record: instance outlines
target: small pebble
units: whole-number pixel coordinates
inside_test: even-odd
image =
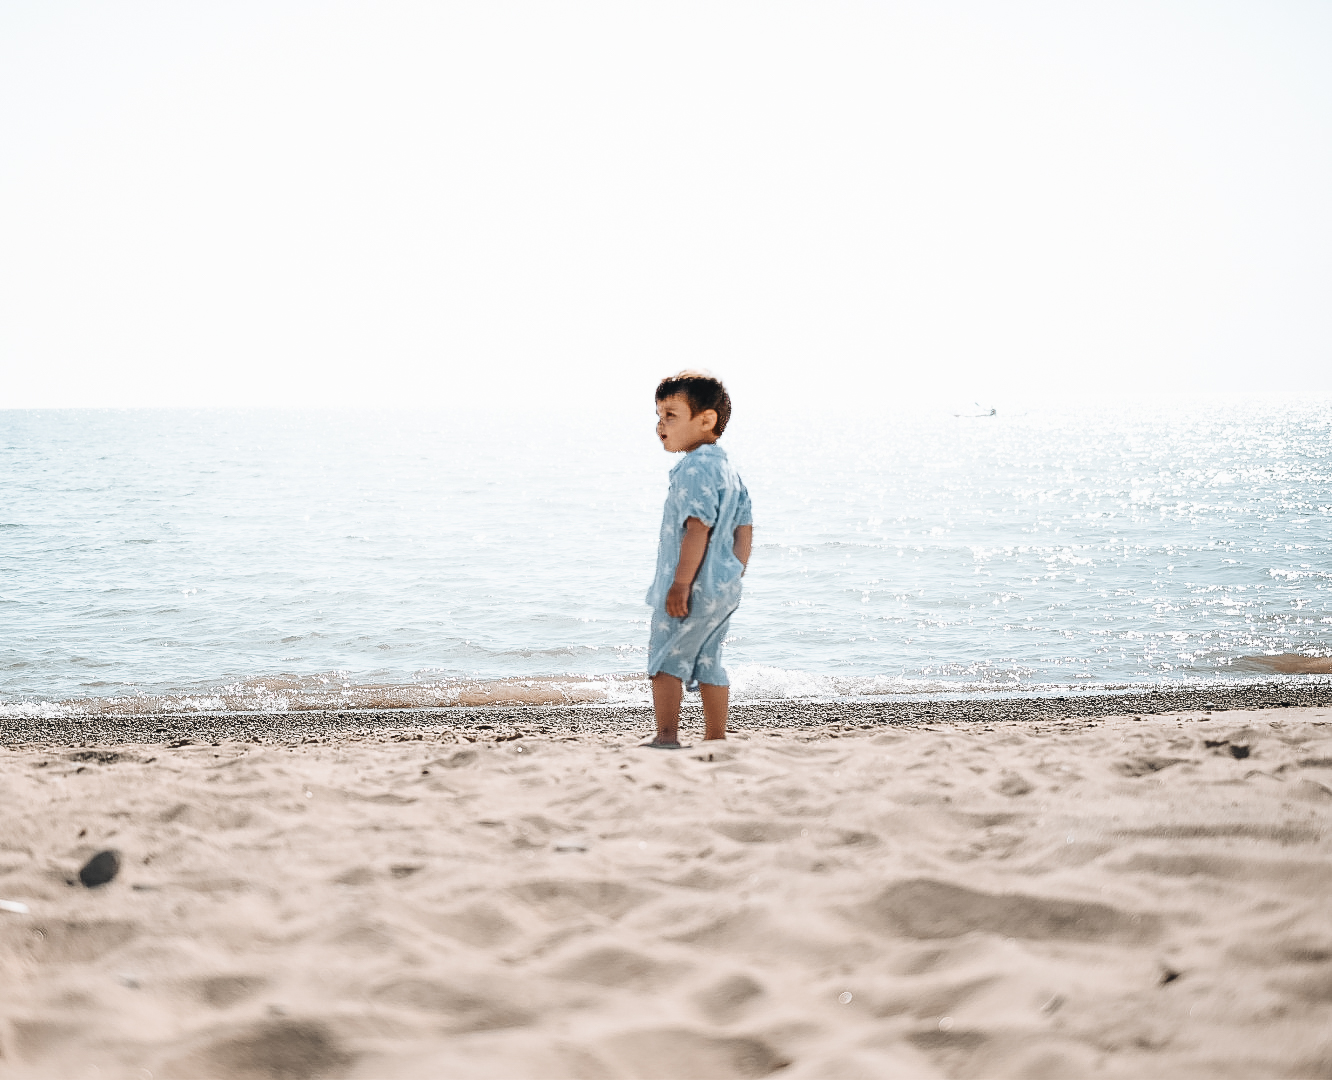
[[[29,914],[29,908],[24,904],[20,902],[0,899],[0,911],[16,914]]]
[[[94,855],[82,868],[79,873],[79,879],[85,887],[91,888],[103,885],[115,878],[120,869],[121,861],[118,852],[110,849]]]

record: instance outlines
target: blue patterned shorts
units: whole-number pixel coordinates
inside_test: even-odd
[[[729,627],[729,620],[736,608],[716,599],[704,599],[695,592],[690,599],[690,614],[682,619],[672,618],[662,609],[654,609],[651,616],[648,667],[649,677],[663,672],[680,678],[688,690],[695,691],[699,681],[710,685],[729,686],[729,679],[721,663],[721,646]]]

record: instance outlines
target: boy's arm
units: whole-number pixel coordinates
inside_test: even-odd
[[[753,526],[748,524],[739,526],[734,530],[733,550],[736,557],[746,569],[752,550],[752,544]]]
[[[686,519],[684,535],[681,542],[680,555],[673,582],[666,597],[666,613],[673,618],[682,618],[688,616],[689,595],[693,581],[703,561],[711,531],[700,519],[692,516]]]

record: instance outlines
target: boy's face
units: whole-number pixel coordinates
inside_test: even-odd
[[[716,442],[716,437],[713,430],[717,421],[716,411],[710,409],[702,410],[692,417],[688,399],[683,395],[673,395],[656,403],[658,418],[656,430],[665,450],[669,452],[688,452],[705,443]]]

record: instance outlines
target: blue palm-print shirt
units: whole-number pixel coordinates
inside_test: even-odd
[[[712,529],[704,560],[694,582],[692,593],[713,600],[734,600],[727,610],[739,603],[743,566],[734,554],[734,531],[741,525],[752,525],[752,509],[747,489],[721,447],[714,443],[706,443],[686,454],[671,470],[669,488],[663,512],[655,577],[646,597],[646,602],[656,608],[663,608],[677,568],[686,520],[694,516]]]

